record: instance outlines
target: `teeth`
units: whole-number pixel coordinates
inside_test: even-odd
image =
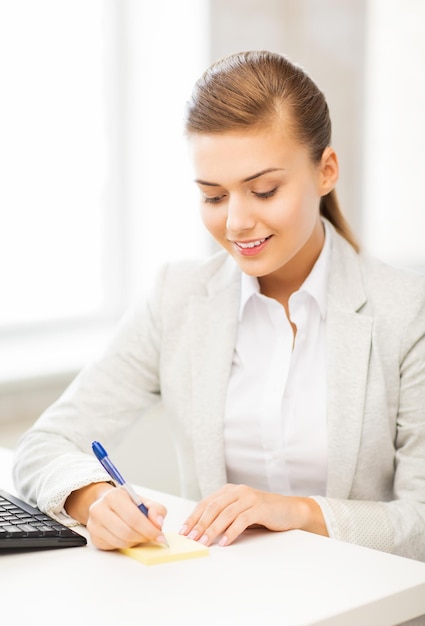
[[[267,238],[262,238],[264,239],[258,240],[253,242],[245,243],[238,242],[238,246],[244,249],[247,248],[253,248],[262,244],[266,239]]]

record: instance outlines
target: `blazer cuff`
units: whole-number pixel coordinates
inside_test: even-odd
[[[390,517],[384,503],[371,501],[365,501],[345,500],[315,496],[314,498],[321,508],[330,537],[339,540],[390,553],[394,552],[394,532]]]

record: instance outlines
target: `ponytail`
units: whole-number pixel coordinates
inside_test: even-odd
[[[335,189],[334,188],[331,192],[321,198],[320,205],[320,214],[330,222],[335,227],[336,231],[349,242],[356,252],[360,252],[360,247],[350,227],[341,210]]]

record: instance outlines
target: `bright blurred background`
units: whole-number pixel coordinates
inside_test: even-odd
[[[306,69],[327,96],[333,122],[333,142],[339,154],[342,175],[337,189],[346,215],[365,249],[394,265],[425,271],[423,172],[425,168],[425,3],[421,0],[39,0],[0,0],[0,445],[14,446],[21,432],[59,395],[79,369],[99,350],[126,308],[146,290],[162,261],[208,254],[212,246],[200,223],[182,131],[183,108],[193,84],[205,67],[221,56],[245,49],[264,48],[284,53]],[[177,491],[164,472],[151,486]],[[172,443],[161,440],[163,458],[171,458]],[[154,437],[148,425],[143,437]]]

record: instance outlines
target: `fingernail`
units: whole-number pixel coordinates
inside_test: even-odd
[[[178,534],[184,534],[182,535],[186,534],[187,530],[187,525],[183,525],[178,532],[180,533]]]
[[[164,517],[160,515],[157,518],[157,524],[162,528],[164,521]]]
[[[207,545],[208,543],[208,537],[205,535],[203,535],[199,541],[199,543],[204,544],[202,545]]]
[[[220,539],[219,544],[219,546],[224,547],[228,542],[228,537],[224,536]]]
[[[193,540],[197,537],[198,533],[198,531],[194,530],[193,530],[189,533],[188,538]]]
[[[168,546],[168,543],[164,535],[162,533],[158,535],[155,540],[157,542],[155,543],[161,544],[167,546]]]

